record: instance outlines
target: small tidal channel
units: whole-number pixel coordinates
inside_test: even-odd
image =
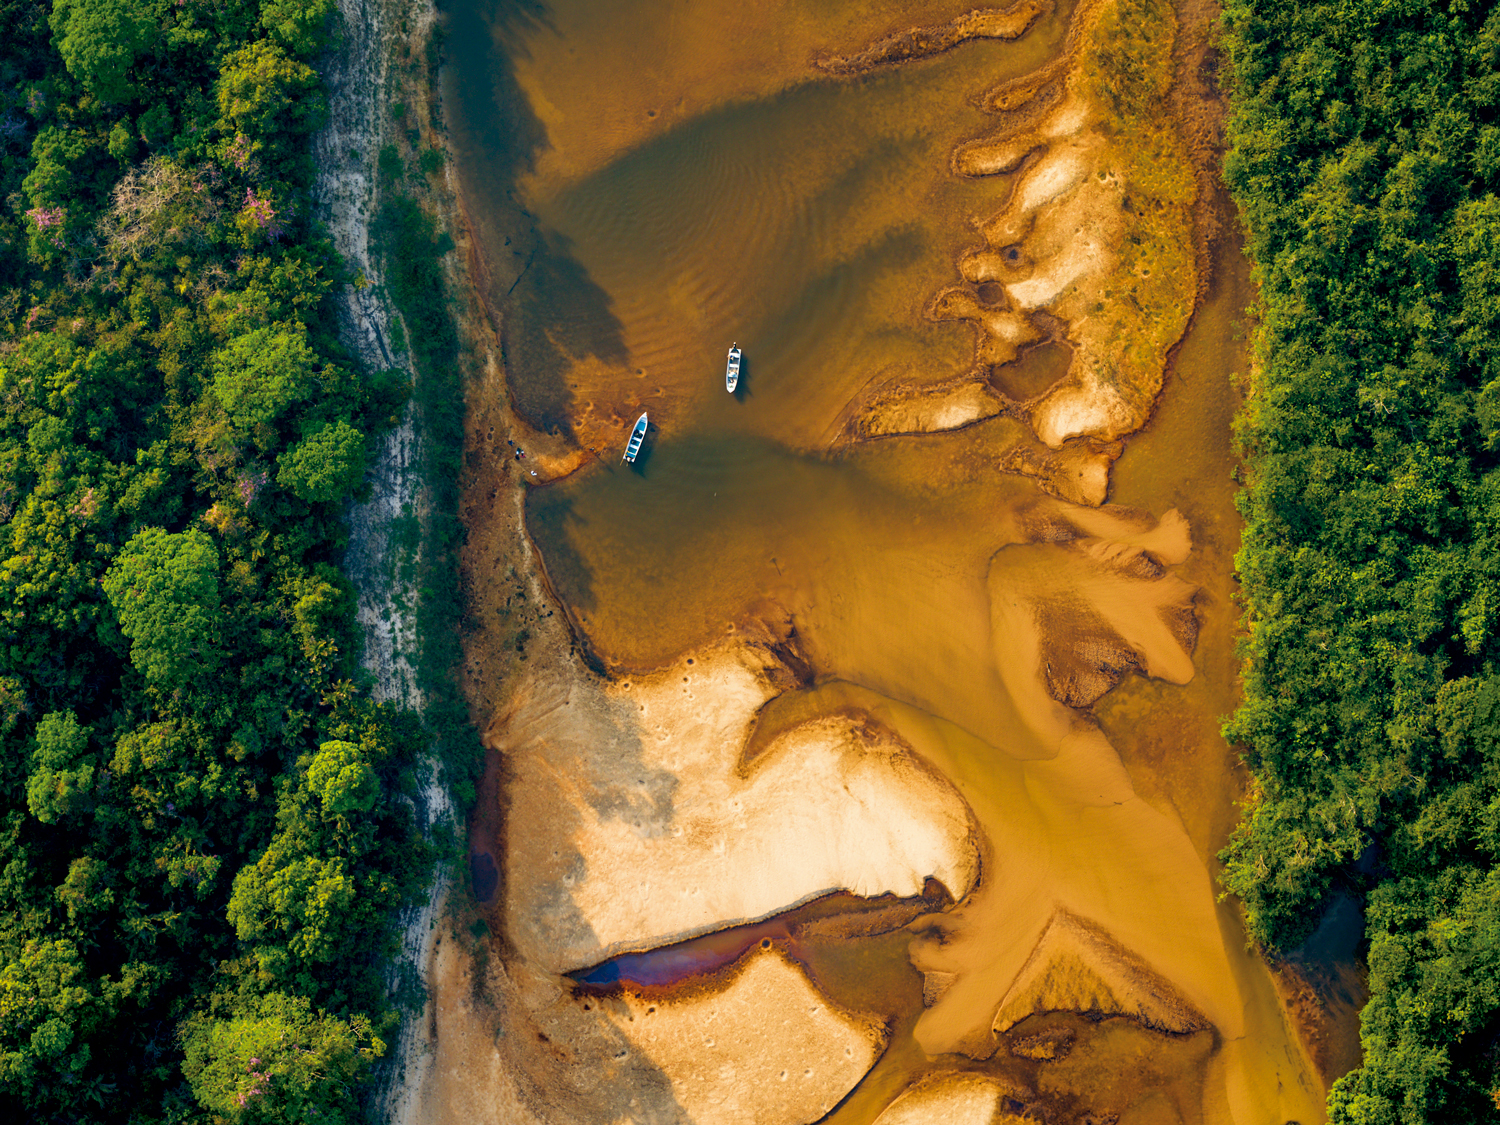
[[[1056,1107],[1137,1106],[1139,1121],[1318,1121],[1323,1091],[1286,1021],[1266,970],[1248,955],[1232,909],[1216,903],[1211,860],[1233,824],[1238,775],[1215,726],[1233,699],[1231,374],[1245,362],[1233,320],[1251,299],[1238,250],[1227,247],[1149,428],[1127,441],[1105,510],[1078,509],[1004,469],[1022,424],[1002,416],[948,433],[880,439],[833,451],[851,403],[878,378],[938,383],[968,369],[974,350],[968,327],[923,316],[983,218],[1003,204],[1008,178],[963,179],[949,169],[954,147],[991,126],[976,99],[999,82],[1031,72],[1061,51],[1070,9],[1065,3],[1016,41],[970,41],[932,58],[842,79],[819,75],[812,60],[969,10],[964,4],[452,0],[446,94],[466,209],[479,239],[514,407],[533,425],[569,435],[598,455],[580,471],[527,497],[526,522],[550,583],[585,647],[616,673],[649,672],[762,619],[792,626],[810,681],[768,704],[762,725],[845,711],[873,716],[942,773],[965,798],[985,836],[980,887],[925,928],[796,927],[775,919],[651,959],[612,962],[583,984],[669,986],[678,974],[712,970],[764,942],[790,943],[813,983],[834,1003],[886,1022],[891,1045],[828,1121],[870,1122],[912,1082],[946,1064],[991,1071]],[[1056,1006],[1074,1054],[1051,1070],[987,1035],[1046,933],[1071,933],[1057,918],[1088,920],[1057,944]],[[1179,1002],[1204,1022],[1169,1030],[1102,1016],[1089,973]],[[1039,349],[1001,372],[1011,386],[1043,385],[1059,368],[1054,349]],[[654,422],[637,464],[619,462],[630,425],[643,409]],[[740,393],[724,393],[723,356],[732,341],[746,350]]]

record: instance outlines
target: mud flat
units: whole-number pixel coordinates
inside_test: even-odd
[[[470,48],[450,65],[447,90],[474,271],[491,323],[469,326],[484,374],[471,386],[465,490],[466,688],[491,757],[469,832],[471,881],[452,898],[432,962],[428,1076],[412,1089],[413,1120],[481,1122],[984,1123],[1033,1119],[1242,1123],[1320,1119],[1325,1082],[1215,889],[1210,860],[1232,822],[1236,780],[1213,725],[1232,682],[1226,417],[1236,289],[1216,281],[1212,132],[1204,67],[1208,9],[1106,0],[1058,8],[911,7],[885,16],[699,5],[668,25],[647,4],[559,5],[544,22],[456,7],[451,31]],[[799,163],[758,179],[734,154],[816,142]],[[645,406],[657,423],[635,468],[615,465],[621,430]],[[747,346],[742,394],[723,395],[720,331]],[[1151,445],[1155,429],[1218,449],[1181,469]],[[640,83],[625,82],[619,42],[655,43],[659,63]],[[497,157],[488,112],[499,103],[524,151]],[[748,32],[741,66],[720,74],[724,22]],[[755,232],[727,272],[717,226]]]

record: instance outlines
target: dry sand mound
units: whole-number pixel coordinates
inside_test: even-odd
[[[978,875],[978,853],[967,807],[949,783],[923,764],[889,732],[847,716],[832,716],[784,731],[743,776],[736,770],[757,712],[788,676],[765,647],[735,643],[652,674],[613,684],[586,674],[523,700],[497,729],[495,743],[512,761],[511,812],[505,838],[509,870],[527,874],[510,885],[506,908],[512,937],[525,954],[558,973],[589,967],[624,951],[649,949],[774,914],[834,890],[866,896],[918,897],[927,878],[935,878],[960,898]]]
[[[1067,912],[1058,911],[1002,1001],[993,1026],[999,1035],[1033,1014],[1060,1011],[1081,1012],[1096,1016],[1126,1016],[1154,1029],[1183,1034],[1207,1027],[1206,1021],[1174,988],[1100,929]]]
[[[1001,1098],[1014,1090],[1010,1084],[993,1076],[969,1073],[946,1073],[933,1076],[908,1089],[877,1117],[874,1125],[1019,1125],[1024,1119],[1001,1110]]]
[[[775,952],[754,953],[730,985],[723,990],[664,1001],[628,994],[606,1005],[606,1012],[628,1041],[671,1078],[673,1092],[686,1120],[717,1125],[799,1125],[822,1118],[869,1070],[885,1043],[885,1030],[877,1022],[833,1009],[797,967]]]

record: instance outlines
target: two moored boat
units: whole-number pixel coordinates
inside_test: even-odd
[[[640,450],[648,428],[648,412],[643,412],[634,425],[623,459],[627,463],[634,463]],[[726,390],[732,394],[736,391],[741,368],[742,352],[737,343],[732,345],[728,352],[726,372]]]

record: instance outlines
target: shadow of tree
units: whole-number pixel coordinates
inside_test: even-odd
[[[572,253],[570,241],[554,231],[538,231],[527,268],[519,277],[503,313],[502,350],[514,404],[534,425],[572,436],[570,417],[573,398],[567,376],[575,361],[591,356],[611,365],[623,365],[628,359],[621,322],[613,314],[609,297],[591,278]]]
[[[517,182],[535,167],[537,155],[550,145],[546,130],[517,79],[514,60],[524,57],[526,37],[540,30],[554,31],[547,5],[536,0],[446,0],[441,6],[448,29],[443,87],[455,165],[470,224],[479,245],[478,281],[491,313],[497,317],[513,406],[532,425],[571,436],[572,395],[567,375],[574,362],[589,356],[620,364],[628,358],[621,325],[604,290],[592,281],[565,238],[543,227],[518,199]]]

